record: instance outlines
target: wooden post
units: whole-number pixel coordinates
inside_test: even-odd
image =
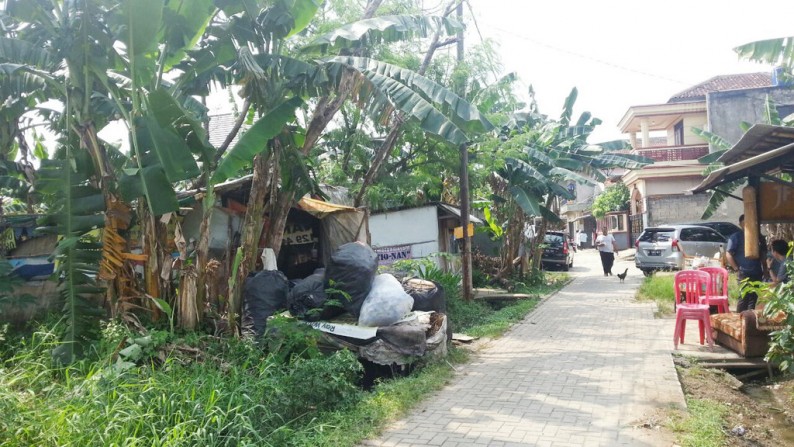
[[[758,178],[755,176],[755,182],[752,181],[754,177],[750,177],[749,182],[750,185],[744,188],[742,192],[744,207],[744,243],[745,241],[744,254],[747,259],[759,259],[760,255],[759,250],[759,244],[760,224],[758,220],[757,191]]]
[[[472,284],[471,261],[471,241],[468,230],[470,210],[469,203],[468,161],[468,148],[466,143],[460,146],[460,197],[461,213],[460,220],[463,231],[463,246],[461,262],[462,266],[462,285],[463,297],[466,301],[471,300],[473,284]]]

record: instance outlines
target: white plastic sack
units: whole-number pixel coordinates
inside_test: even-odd
[[[272,248],[265,248],[262,253],[261,258],[263,265],[263,270],[271,271],[278,270],[277,263],[274,251]]]
[[[370,326],[375,327],[391,325],[402,319],[406,315],[411,312],[414,302],[413,298],[404,291],[402,286],[398,280],[393,276],[389,274],[382,274],[375,277],[370,291],[362,305],[358,322],[359,326]]]

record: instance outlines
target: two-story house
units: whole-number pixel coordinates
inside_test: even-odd
[[[629,227],[635,239],[646,226],[699,221],[708,203],[708,195],[692,195],[685,193],[702,182],[705,166],[696,160],[718,148],[709,147],[709,143],[692,132],[694,128],[707,130],[733,144],[737,142],[743,133],[741,122],[756,123],[765,122],[764,111],[767,96],[774,101],[781,116],[789,115],[794,109],[794,90],[780,84],[771,72],[717,76],[676,94],[665,103],[630,107],[619,123],[620,130],[628,136],[634,153],[655,160],[654,164],[624,173],[622,179],[631,192]],[[714,213],[712,220],[735,222],[742,211],[741,201],[728,200]]]

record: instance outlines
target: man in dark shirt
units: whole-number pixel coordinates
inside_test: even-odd
[[[789,279],[786,268],[787,262],[792,262],[791,258],[786,257],[789,250],[789,245],[783,240],[778,239],[773,241],[770,246],[771,250],[772,258],[768,258],[768,263],[770,275],[773,285],[776,286],[781,283],[786,283]],[[774,261],[777,261],[777,269],[772,268]]]
[[[737,273],[738,278],[740,282],[745,279],[749,281],[761,281],[763,278],[763,264],[761,260],[765,257],[760,255],[758,259],[749,259],[745,257],[744,214],[739,217],[739,225],[743,230],[731,235],[728,241],[726,256],[728,263]],[[740,298],[737,305],[737,313],[750,309],[754,309],[758,298],[756,293],[752,292],[745,293],[745,287],[741,286]]]

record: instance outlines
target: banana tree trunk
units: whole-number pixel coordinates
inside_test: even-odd
[[[284,234],[285,227],[290,209],[291,209],[295,194],[293,191],[279,191],[274,201],[270,216],[270,222],[265,237],[265,246],[273,249],[276,257],[278,257]]]
[[[240,315],[242,288],[249,273],[255,269],[259,245],[263,227],[264,211],[270,177],[269,169],[270,165],[270,158],[258,154],[254,159],[252,184],[242,230],[241,243],[243,258],[239,266],[233,288],[229,291],[230,307],[227,311],[236,315]]]
[[[541,221],[539,228],[535,235],[532,245],[530,269],[533,270],[541,269],[542,248],[540,246],[544,241],[548,223],[544,217]],[[551,209],[553,203],[554,197],[550,194],[546,201],[545,205],[547,209]]]

